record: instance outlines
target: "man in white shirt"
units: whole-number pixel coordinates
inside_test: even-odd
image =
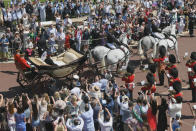
[[[99,112],[98,117],[98,121],[100,125],[101,129],[101,131],[109,131],[113,128],[112,127],[113,122],[112,117],[108,109],[106,107],[105,110],[107,113],[105,120],[105,121],[101,119],[100,115],[101,109]]]

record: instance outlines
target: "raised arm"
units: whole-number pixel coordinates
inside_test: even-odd
[[[0,99],[1,97],[0,101],[0,105],[1,107],[3,103],[3,99],[4,99],[2,94],[0,94]]]
[[[107,108],[105,108],[105,109],[108,114],[111,120],[112,117],[111,114]]]

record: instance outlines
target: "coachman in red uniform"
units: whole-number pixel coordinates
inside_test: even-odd
[[[17,70],[18,69],[20,68],[19,64],[20,56],[20,50],[16,50],[16,53],[14,55],[14,59]]]
[[[122,78],[122,81],[125,81],[125,85],[126,87],[129,91],[130,96],[130,100],[133,100],[133,89],[135,85],[133,81],[134,81],[135,76],[134,72],[134,68],[133,67],[129,67],[128,65],[127,70],[128,73]]]
[[[25,71],[25,70],[29,70],[31,67],[27,62],[24,57],[24,54],[21,54],[20,57],[19,62],[21,69]]]
[[[160,56],[158,57],[160,58],[153,59],[153,61],[158,63],[158,74],[159,76],[160,86],[163,85],[164,85],[164,75],[166,63],[165,64],[166,55],[165,57],[166,53],[166,50],[164,46],[161,46],[159,49]]]

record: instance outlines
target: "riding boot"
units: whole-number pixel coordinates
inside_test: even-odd
[[[160,86],[164,85],[164,71],[160,71],[159,76]]]

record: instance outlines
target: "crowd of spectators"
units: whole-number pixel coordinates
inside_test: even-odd
[[[181,92],[182,87],[180,78],[178,78],[178,71],[175,56],[170,54],[168,63],[165,62],[166,56],[166,52],[160,48],[160,58],[154,59],[154,63],[158,63],[158,67],[159,80],[161,85],[165,73],[167,72],[169,96],[167,100],[165,97],[155,97],[157,83],[156,74],[156,64],[149,65],[149,71],[146,75],[146,83],[141,82],[142,87],[137,98],[133,98],[133,90],[136,85],[134,81],[135,76],[134,67],[127,67],[127,73],[122,77],[122,81],[125,81],[125,85],[119,86],[114,77],[108,73],[102,76],[95,76],[94,81],[89,81],[87,77],[82,82],[78,75],[73,75],[73,79],[72,84],[67,87],[60,88],[53,84],[48,89],[47,93],[31,96],[25,93],[21,95],[16,95],[14,98],[8,99],[0,95],[0,129],[4,130],[19,131],[54,131],[110,131],[114,130],[119,131],[157,131],[163,131],[167,130],[176,131],[180,130],[182,125],[181,119],[182,101],[183,96]],[[32,2],[23,0],[21,1],[11,1],[8,8],[0,0],[0,24],[6,26],[6,31],[2,36],[0,41],[2,60],[8,60],[8,52],[14,53],[20,51],[25,53],[25,58],[36,55],[40,57],[45,51],[50,55],[55,55],[69,48],[73,48],[78,51],[85,51],[85,47],[92,39],[92,45],[96,45],[114,42],[108,34],[112,34],[118,39],[122,33],[128,33],[127,38],[135,40],[139,40],[142,36],[151,35],[154,31],[152,26],[147,30],[149,25],[153,25],[161,29],[173,23],[177,25],[178,33],[189,30],[190,36],[193,36],[193,29],[195,10],[194,1],[181,0],[161,1],[154,0],[116,1],[86,1],[82,2],[74,1],[58,1],[52,2],[48,1],[41,3],[37,1]],[[192,90],[193,102],[196,101],[195,93],[196,63],[196,52],[193,52],[190,59],[186,65],[189,69],[189,83]],[[71,18],[75,16],[79,18],[83,16],[88,16],[87,21],[76,26]],[[55,25],[49,25],[49,27],[42,26],[45,21],[56,21]],[[195,112],[196,108],[193,107],[192,111]],[[170,118],[168,123],[167,117]],[[195,123],[193,128],[195,131]]]
[[[1,0],[0,11],[0,25],[7,28],[2,30],[1,40],[0,44],[1,50],[1,57],[3,61],[8,60],[8,56],[12,55],[17,48],[29,55],[33,51],[38,51],[40,56],[45,50],[53,54],[61,52],[67,48],[74,48],[79,51],[84,50],[91,40],[94,45],[110,43],[115,42],[110,37],[109,32],[117,38],[119,38],[121,34],[126,33],[129,40],[138,40],[144,36],[153,34],[153,32],[158,32],[157,28],[162,29],[171,24],[171,23],[175,23],[179,34],[189,30],[190,36],[193,36],[193,30],[195,14],[195,5],[194,1],[188,0],[158,1],[156,0],[150,1],[152,0],[118,1],[115,0],[111,1],[48,1],[47,0],[43,3],[37,0],[33,1],[21,0],[23,1],[12,0],[8,3],[8,7],[5,7],[4,2]],[[80,18],[83,16],[88,16],[87,20],[76,24],[72,20],[71,18]],[[54,21],[57,23],[53,25],[49,23],[49,27],[43,27],[45,21]],[[47,40],[47,43],[44,41]]]

